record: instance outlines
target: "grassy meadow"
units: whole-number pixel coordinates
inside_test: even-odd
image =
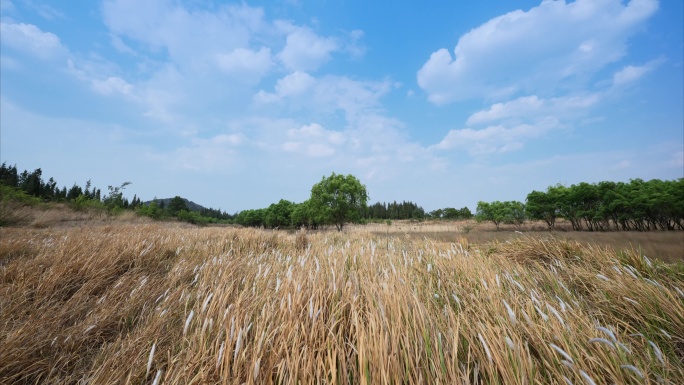
[[[0,227],[0,383],[7,384],[298,384],[471,384],[684,384],[684,264],[646,257],[635,247],[617,249],[605,244],[583,242],[549,234],[508,234],[507,240],[468,240],[479,231],[445,230],[459,236],[440,236],[438,231],[412,232],[351,228],[345,232],[291,232],[219,227],[200,228],[172,223],[105,222],[94,220],[69,226]]]

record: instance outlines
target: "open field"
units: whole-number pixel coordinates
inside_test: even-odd
[[[477,245],[465,240],[457,244],[434,237],[392,236],[367,231],[296,233],[228,228],[198,228],[170,223],[161,224],[93,223],[89,226],[0,229],[0,384],[59,383],[145,383],[168,384],[207,383],[346,383],[371,384],[394,383],[463,383],[510,384],[553,383],[684,384],[684,266],[648,259],[633,250],[621,251],[561,239],[518,234],[507,242]]]
[[[569,223],[559,222],[554,231],[548,231],[546,225],[540,222],[527,223],[519,229],[512,225],[501,225],[501,231],[497,231],[494,225],[490,223],[479,223],[473,220],[466,221],[425,221],[421,222],[401,221],[393,221],[390,225],[374,223],[362,226],[353,226],[351,231],[370,232],[379,236],[409,237],[419,239],[425,238],[450,242],[456,242],[466,244],[483,244],[491,242],[502,242],[510,241],[521,236],[550,237],[598,247],[608,247],[618,250],[632,249],[639,254],[669,262],[684,261],[684,234],[680,231],[650,231],[646,232],[630,231],[611,231],[603,232],[573,231]]]

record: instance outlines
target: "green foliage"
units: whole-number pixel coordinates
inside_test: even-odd
[[[496,201],[489,203],[480,201],[477,206],[476,219],[479,222],[483,222],[490,221],[495,224],[498,231],[501,223],[513,224],[520,227],[526,219],[525,206],[523,203],[515,201],[506,201],[504,202]]]
[[[21,204],[31,206],[36,205],[41,203],[40,199],[27,194],[19,188],[13,187],[0,183],[0,202],[5,203],[11,202],[15,202]]]
[[[323,177],[321,181],[313,186],[311,190],[310,204],[314,218],[320,219],[322,223],[334,224],[339,231],[341,231],[345,223],[359,218],[367,203],[368,195],[365,187],[358,179],[351,175],[344,176],[333,173],[328,177]]]
[[[140,215],[149,217],[153,219],[159,219],[163,216],[163,211],[155,201],[151,201],[148,205],[142,205],[137,209],[137,213]]]
[[[534,191],[527,195],[526,204],[527,213],[531,220],[542,220],[546,222],[549,228],[554,228],[556,220],[558,216],[558,210],[557,203],[550,194],[538,191]]]
[[[446,208],[434,210],[428,214],[428,217],[434,219],[446,219],[451,220],[470,219],[474,216],[467,206],[460,209],[456,209],[451,207]]]
[[[252,227],[261,227],[265,225],[265,209],[252,209],[248,210],[245,210],[239,213],[235,219],[235,223],[243,226]]]
[[[377,202],[367,207],[364,211],[364,217],[371,219],[394,219],[398,220],[403,219],[422,219],[426,216],[424,209],[418,205],[412,202],[408,202],[404,201],[400,203],[395,202],[389,203],[383,203]]]
[[[199,213],[194,211],[185,210],[181,210],[176,215],[179,220],[182,221],[198,225],[206,225],[211,222],[211,218],[203,216]]]
[[[125,209],[128,205],[128,201],[124,199],[123,194],[123,190],[132,182],[123,182],[119,187],[108,186],[109,194],[102,200],[106,208],[111,211],[116,211],[116,209]]]
[[[179,196],[174,196],[176,197],[172,198],[166,210],[170,216],[174,216],[174,217],[178,216],[181,211],[185,211],[189,212],[190,211],[187,206],[185,200]]]
[[[671,181],[663,181],[656,179],[646,182],[640,179],[633,179],[629,183],[619,182],[600,182],[596,184],[581,183],[567,187],[560,185],[549,187],[546,192],[534,191],[527,196],[527,211],[530,218],[545,221],[552,228],[557,218],[562,217],[570,222],[574,230],[604,231],[609,230],[633,230],[640,231],[657,230],[684,230],[684,178]]]
[[[104,204],[100,201],[93,198],[89,198],[87,195],[83,194],[77,197],[73,202],[72,207],[78,211],[82,211],[89,208],[94,209],[101,209],[105,208]]]
[[[276,204],[271,204],[266,211],[264,221],[265,219],[265,225],[270,228],[283,228],[290,227],[292,223],[292,216],[295,206],[292,202],[282,199]]]

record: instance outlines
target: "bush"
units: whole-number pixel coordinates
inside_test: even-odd
[[[149,217],[153,219],[158,219],[162,216],[163,212],[163,211],[158,205],[156,202],[152,202],[148,205],[144,205],[140,207],[137,209],[137,213],[140,215]]]
[[[189,223],[199,225],[206,225],[210,223],[211,219],[203,216],[196,212],[185,210],[180,210],[177,215],[178,220]]]

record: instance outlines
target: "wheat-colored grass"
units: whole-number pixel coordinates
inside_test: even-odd
[[[33,229],[0,228],[0,382],[5,384],[66,383],[231,384],[384,384],[469,384],[595,383],[599,384],[684,383],[684,275],[682,267],[645,258],[632,250],[622,252],[545,237],[520,237],[508,243],[492,243],[482,247],[417,238],[378,236],[363,232],[294,234],[231,228],[194,228],[168,224],[113,224],[84,227]]]

